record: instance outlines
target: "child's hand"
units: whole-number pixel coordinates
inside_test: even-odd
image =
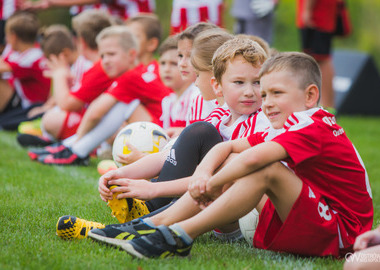
[[[126,141],[126,145],[131,152],[128,154],[121,154],[117,156],[116,161],[120,163],[125,165],[130,164],[145,156],[146,154],[140,151],[135,147],[129,143],[127,142]]]
[[[207,183],[211,176],[211,175],[204,173],[194,173],[189,182],[188,190],[191,196],[196,202],[199,206],[204,206],[209,203],[210,199],[206,194],[206,189]]]
[[[110,191],[113,193],[120,192],[122,193],[117,196],[117,199],[128,198],[136,198],[142,200],[150,200],[155,198],[154,191],[154,184],[149,181],[142,179],[135,179],[119,178],[121,179],[107,181],[109,185],[115,185],[119,186],[114,188]]]
[[[55,55],[50,55],[49,59],[47,62],[48,69],[49,71],[48,72],[44,72],[44,76],[53,78],[56,77],[61,77],[66,78],[70,80],[72,77],[69,66],[63,54],[62,53],[57,56]]]
[[[378,227],[378,228],[371,231],[366,232],[358,236],[356,239],[353,247],[354,251],[359,251],[375,245],[379,245],[380,243],[380,227]]]
[[[119,172],[117,171],[119,170],[113,170],[106,173],[102,176],[99,178],[98,185],[98,190],[100,194],[101,199],[106,202],[112,199],[112,193],[109,189],[110,184],[109,183],[110,179],[111,180],[117,179],[121,177]]]

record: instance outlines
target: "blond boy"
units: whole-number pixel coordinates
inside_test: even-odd
[[[361,159],[356,150],[345,134],[343,129],[336,124],[335,117],[326,111],[317,107],[321,82],[320,69],[313,58],[302,53],[280,53],[271,58],[264,64],[260,73],[261,93],[263,100],[263,110],[269,119],[273,128],[262,134],[257,133],[245,138],[216,145],[206,156],[196,170],[189,185],[189,191],[176,204],[145,222],[155,229],[152,234],[118,244],[129,253],[140,258],[160,257],[167,256],[188,256],[194,238],[216,227],[233,221],[241,217],[256,207],[261,213],[253,244],[260,248],[311,256],[340,256],[351,250],[356,236],[371,228],[373,216],[371,192],[366,172]],[[234,153],[239,154],[218,171],[216,170]],[[222,189],[227,184],[232,186],[222,194]]]

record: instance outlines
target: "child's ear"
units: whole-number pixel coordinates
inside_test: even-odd
[[[220,84],[216,79],[214,76],[211,79],[211,84],[214,92],[217,97],[223,97],[223,94],[222,89]]]
[[[147,43],[147,49],[148,51],[153,53],[158,47],[159,45],[159,40],[157,38],[153,37],[154,38],[150,38]]]
[[[305,91],[306,94],[305,99],[305,104],[307,108],[312,108],[318,106],[319,96],[320,95],[318,87],[314,84],[310,84]]]

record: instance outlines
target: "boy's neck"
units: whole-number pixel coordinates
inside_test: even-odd
[[[147,65],[151,63],[155,58],[154,59],[153,54],[145,54],[139,57],[139,63],[145,65]]]
[[[74,64],[77,60],[79,56],[79,53],[77,51],[73,51],[71,55],[69,61],[70,66]]]
[[[83,50],[83,54],[82,55],[88,60],[94,63],[97,62],[100,58],[100,57],[97,50],[86,49],[88,50]]]
[[[18,41],[12,49],[19,52],[23,52],[30,49],[35,47],[35,43],[27,43],[19,41]]]

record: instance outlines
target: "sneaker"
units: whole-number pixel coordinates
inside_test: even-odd
[[[33,119],[35,120],[21,122],[18,126],[18,133],[23,133],[38,136],[42,136],[41,123],[41,118],[36,118],[38,119]]]
[[[53,165],[82,165],[86,166],[89,165],[89,157],[81,158],[79,157],[75,154],[68,148],[63,149],[63,150],[53,154],[39,156],[38,159],[39,162],[44,164]]]
[[[121,193],[119,192],[113,194],[113,199],[108,201],[108,205],[112,211],[112,216],[116,217],[120,223],[125,223],[143,216],[149,214],[150,212],[147,207],[144,201],[137,199],[132,198],[122,199],[116,199],[117,195]],[[111,186],[110,189],[111,190],[118,186]]]
[[[153,233],[156,231],[156,228],[146,224],[143,219],[139,218],[126,223],[120,224],[108,225],[104,228],[100,229],[93,229],[88,233],[88,237],[97,241],[108,244],[113,246],[120,247],[124,244],[126,240],[131,240],[135,238],[141,237],[141,236]]]
[[[17,135],[17,140],[20,145],[24,147],[32,147],[30,146],[39,147],[44,147],[53,144],[54,142],[47,138],[40,136],[36,136],[29,134],[21,133]]]
[[[128,253],[138,258],[144,259],[151,258],[163,258],[175,256],[179,256],[184,257],[189,255],[191,250],[192,244],[189,245],[184,242],[181,237],[172,230],[164,225],[157,226],[156,232],[128,241],[124,241],[120,248],[124,249]]]
[[[103,228],[106,226],[100,223],[89,221],[72,216],[66,215],[68,216],[63,216],[59,218],[56,227],[56,233],[60,238],[68,240],[69,239],[82,239],[87,237],[89,231],[96,228]]]
[[[39,156],[47,155],[57,153],[65,149],[66,147],[60,142],[58,142],[51,145],[41,148],[30,149],[28,152],[29,157],[33,160],[37,160]]]

